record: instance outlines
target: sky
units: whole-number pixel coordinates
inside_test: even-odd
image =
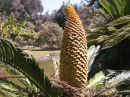
[[[63,3],[63,1],[65,2],[65,3],[69,1],[69,0],[40,0],[42,1],[42,6],[43,4],[44,9],[43,13],[47,12],[49,9],[49,13],[50,13],[54,10],[57,9],[61,8],[60,7]],[[76,3],[79,4],[81,0],[70,0],[70,2],[72,4]]]

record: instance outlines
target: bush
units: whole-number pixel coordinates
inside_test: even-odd
[[[36,40],[34,45],[37,46],[39,46],[43,49],[51,49],[49,50],[59,49],[60,48],[62,35],[63,32],[61,27],[59,27],[57,23],[46,22],[42,25],[43,27],[43,31],[42,29],[39,33],[39,36]]]

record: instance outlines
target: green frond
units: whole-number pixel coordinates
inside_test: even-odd
[[[0,96],[5,97],[19,97],[17,96],[23,97],[27,97],[27,94],[26,94],[22,92],[24,89],[25,88],[20,88],[22,87],[18,86],[11,82],[5,79],[0,79],[0,84],[1,82],[0,87]]]
[[[123,2],[124,6],[124,11],[125,15],[129,15],[130,13],[130,7],[129,3],[130,5],[130,0],[119,0]]]
[[[1,63],[0,66],[1,67],[5,69],[3,70],[5,70],[9,73],[13,75],[24,75],[16,69],[9,65]],[[29,89],[32,91],[36,92],[36,91],[32,85],[31,84],[29,80],[27,79],[29,78],[16,78]]]
[[[118,30],[114,33],[109,36],[103,44],[102,49],[104,49],[112,47],[124,39],[130,36],[130,24],[128,25],[127,25]]]
[[[106,18],[107,21],[110,22],[123,16],[128,15],[130,14],[130,5],[129,7],[130,1],[128,0],[109,0],[109,2],[106,0],[99,0],[99,2],[103,7],[103,8],[99,10],[101,14],[104,18]]]
[[[118,26],[122,24],[130,22],[130,15],[126,15],[128,16],[123,16],[107,24],[107,26],[111,26],[110,27],[114,26]]]
[[[91,30],[89,33],[88,37],[87,35],[88,46],[94,45],[98,45],[105,41],[106,40],[108,39],[106,38],[110,37],[108,36],[116,32],[118,30],[114,27],[109,26],[111,27],[108,26],[108,27],[103,26],[105,27],[100,27],[92,29]]]
[[[129,81],[130,77],[130,71],[114,71],[112,72],[105,77],[100,83],[99,85],[98,83],[98,87],[105,87],[111,89],[118,90],[116,91],[120,92],[124,91],[130,88],[127,86],[130,86],[130,79]]]
[[[98,72],[100,73],[95,74],[95,76],[89,80],[89,84],[88,82],[87,87],[88,87],[92,88],[91,87],[97,92],[97,96],[98,94],[101,95],[113,93],[117,93],[122,95],[122,97],[126,97],[126,95],[128,95],[130,93],[129,88],[130,90],[129,86],[130,88],[130,79],[129,81],[130,77],[130,71],[125,71],[117,70],[119,71],[108,70],[109,72],[106,77],[102,71]]]
[[[100,4],[105,8],[107,14],[111,14],[110,15],[113,21],[115,18],[117,13],[116,12],[114,7],[106,0],[99,0]]]
[[[89,80],[89,82],[86,87],[89,88],[94,87],[92,88],[96,89],[96,87],[101,81],[105,76],[103,72],[101,71],[97,73],[96,73],[94,77]]]
[[[119,16],[123,16],[124,15],[123,11],[124,9],[122,5],[123,1],[122,3],[123,0],[118,1],[120,0],[112,0],[109,2],[111,2]],[[121,6],[122,6],[122,7],[121,8]]]
[[[102,16],[109,22],[113,20],[110,15],[105,12],[105,10],[104,10],[100,8],[99,7],[99,11]]]
[[[33,56],[26,54],[28,53],[23,52],[23,50],[18,47],[7,40],[2,38],[0,38],[0,61],[2,61],[2,62],[12,66],[13,67],[17,69],[21,72],[35,85],[44,93],[49,97],[57,97],[57,96],[59,92],[55,87],[53,87],[49,80],[44,74],[44,70],[42,69],[40,69],[38,62],[35,60]]]

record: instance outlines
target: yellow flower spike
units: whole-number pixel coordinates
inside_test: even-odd
[[[88,63],[87,58],[87,44],[85,32],[80,19],[74,8],[69,4],[66,5],[67,21],[64,30],[62,42],[61,48],[60,61],[60,74],[59,76],[61,81],[65,81],[68,82],[69,85],[81,88],[85,87],[85,84],[87,80]]]

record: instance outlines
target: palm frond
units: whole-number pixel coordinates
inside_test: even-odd
[[[99,2],[103,7],[103,8],[99,10],[101,14],[104,18],[106,18],[107,21],[110,22],[114,20],[119,18],[120,17],[127,15],[129,15],[130,13],[130,6],[129,5],[130,1],[128,0],[108,0],[110,1],[104,0],[99,0]]]
[[[95,74],[102,70],[108,69],[110,66],[111,65],[116,66],[117,63],[118,65],[117,59],[118,59],[119,56],[117,51],[118,51],[118,48],[114,48],[114,47],[110,49],[100,50],[98,55],[96,56],[94,61],[92,65],[90,66],[88,74],[88,79],[92,78]],[[114,59],[114,60],[111,59],[115,58]],[[116,56],[117,56],[118,56],[117,58]]]
[[[129,6],[130,2],[129,0],[119,0],[123,2],[122,4],[124,5],[124,11],[125,15],[129,15],[130,13],[130,4]]]
[[[4,67],[4,71],[5,70],[9,73],[13,75],[24,75],[16,69],[9,65],[1,63],[0,65],[3,69]],[[34,91],[36,94],[36,92],[30,81],[29,82],[28,78],[16,78],[29,89],[32,91]]]
[[[99,51],[98,55],[96,56],[94,61],[90,68],[89,73],[88,71],[88,76],[91,78],[97,73],[101,70],[109,69],[116,70],[128,70],[130,69],[129,65],[130,65],[129,57],[130,53],[130,43],[129,45],[130,41],[129,39],[125,39],[121,41],[121,42],[110,48],[104,49]]]
[[[116,12],[114,7],[106,0],[99,0],[100,4],[105,8],[106,12],[106,13],[110,15],[113,21],[115,18],[117,13]]]
[[[97,73],[96,73],[93,78],[90,79],[86,87],[88,88],[92,87],[96,88],[96,84],[97,86],[101,80],[105,77],[104,73],[101,71]]]
[[[106,13],[103,9],[99,8],[100,14],[109,22],[113,20],[110,15]]]
[[[115,26],[126,23],[130,22],[130,15],[126,15],[128,16],[123,16],[107,24],[107,26],[111,26],[109,27]]]
[[[125,26],[115,32],[116,33],[111,34],[103,44],[102,49],[104,49],[112,47],[124,39],[130,36],[130,24],[129,24]]]
[[[118,30],[114,27],[110,26],[107,27],[103,26],[105,27],[100,27],[92,29],[87,33],[90,35],[87,36],[88,46],[95,45],[100,45],[103,41],[104,43],[104,39],[105,41],[109,36],[110,35],[116,32]]]
[[[99,45],[96,47],[95,45],[91,45],[88,49],[88,65],[91,66],[91,64],[92,64],[94,60],[97,55],[100,48],[100,45]]]
[[[44,70],[42,69],[40,69],[38,62],[35,60],[33,56],[26,54],[28,53],[23,52],[23,50],[18,47],[7,40],[2,38],[0,38],[0,61],[4,62],[4,63],[8,64],[17,69],[21,72],[33,83],[43,92],[49,97],[57,97],[57,96],[59,92],[55,87],[53,87],[49,80],[44,74]]]
[[[19,96],[23,97],[27,97],[27,94],[23,93],[23,89],[24,90],[26,89],[19,87],[21,86],[18,86],[11,82],[5,79],[0,79],[0,84],[1,82],[0,87],[0,95],[2,95],[4,97],[15,97]]]
[[[120,0],[113,0],[111,1],[110,1],[114,7],[119,16],[123,16],[124,15],[123,11],[124,9],[122,5],[123,4],[123,0],[118,1]],[[121,6],[122,6],[122,7],[121,8]]]
[[[119,92],[122,92],[129,89],[130,83],[130,71],[114,71],[112,72],[105,77],[100,83],[101,84],[97,84],[100,85],[97,87],[109,87],[109,89],[113,89],[112,88]]]
[[[102,49],[96,57],[94,61],[94,62],[90,68],[90,70],[88,74],[89,77],[91,77],[95,75],[95,74],[101,70],[108,69],[112,69],[116,70],[121,69],[125,69],[129,68],[127,66],[123,66],[125,63],[125,65],[129,65],[128,61],[129,59],[127,58],[129,54],[130,53],[128,49],[130,48],[129,39],[130,35],[129,31],[130,33],[130,28],[129,24],[127,25],[122,26],[124,27],[120,27],[120,29],[117,29],[114,27],[115,28],[111,27],[112,26],[118,26],[129,22],[129,16],[126,16],[122,17],[106,25],[108,26],[106,30],[104,28],[104,32],[107,32],[101,35],[97,34],[101,31],[96,32],[98,33],[95,32],[89,36],[87,36],[91,38],[88,40],[89,42],[90,42],[89,44],[91,44],[91,43],[90,39],[91,40],[95,41],[96,43],[101,45],[101,49]],[[90,36],[94,35],[93,36],[93,37]],[[112,30],[110,29],[112,28]],[[95,37],[96,36],[98,37]]]
[[[96,95],[105,95],[109,94],[114,93],[122,95],[122,97],[127,97],[125,96],[130,94],[129,88],[130,90],[129,86],[130,88],[130,71],[125,71],[119,70],[117,71],[113,70],[115,71],[111,70],[107,70],[109,71],[109,74],[106,76],[104,76],[103,72],[100,71],[100,72],[96,74],[93,78],[91,78],[88,85],[87,86],[89,87],[93,87],[97,93]]]

